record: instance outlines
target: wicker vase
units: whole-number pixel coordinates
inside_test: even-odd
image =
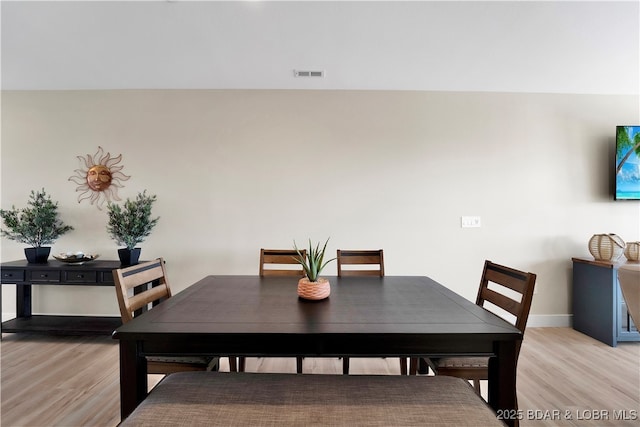
[[[624,252],[625,257],[630,261],[640,261],[640,242],[627,242]]]
[[[298,283],[297,292],[299,297],[308,300],[322,300],[330,296],[330,284],[328,280],[323,278],[318,278],[317,282],[311,282],[308,278],[304,277],[305,278],[300,279]]]
[[[596,260],[605,261],[616,261],[623,253],[625,246],[625,242],[618,236],[614,234],[594,234],[589,241],[589,250],[590,252]]]

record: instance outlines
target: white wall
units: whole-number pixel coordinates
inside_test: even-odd
[[[55,242],[53,253],[79,249],[100,254],[103,259],[117,259],[116,245],[105,232],[106,213],[85,201],[77,203],[76,184],[67,180],[79,166],[77,157],[95,153],[99,145],[113,155],[123,154],[124,173],[131,176],[119,193],[125,199],[145,189],[159,198],[153,212],[162,217],[152,236],[142,244],[143,258],[166,257],[173,287],[177,292],[207,274],[256,274],[260,247],[290,248],[294,241],[331,239],[328,248],[385,248],[386,273],[428,275],[473,301],[485,258],[539,274],[532,315],[566,316],[571,313],[571,256],[588,256],[587,243],[593,233],[615,232],[627,241],[640,240],[640,202],[612,202],[615,125],[640,122],[640,98],[636,95],[563,95],[392,91],[136,90],[132,91],[3,91],[2,98],[1,207],[24,206],[30,190],[44,187],[60,204],[61,217],[76,229]],[[113,289],[83,289],[75,287],[35,287],[34,312],[118,315]],[[1,261],[23,258],[23,245],[2,239]],[[480,229],[461,229],[461,215],[480,215],[483,223]],[[14,312],[13,287],[3,287],[3,313]],[[335,264],[326,273],[335,275]]]
[[[630,94],[640,93],[640,33],[638,1],[453,1],[237,1],[39,1],[4,1],[1,8],[2,54],[2,85],[5,90],[144,89],[300,89],[468,91],[547,93]],[[325,70],[325,78],[295,78],[292,70]]]

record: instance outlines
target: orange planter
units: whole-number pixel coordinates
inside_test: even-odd
[[[329,297],[330,293],[330,284],[328,280],[323,278],[319,278],[316,282],[310,282],[308,278],[304,277],[305,278],[300,279],[298,283],[297,293],[301,298],[309,300],[321,300]]]

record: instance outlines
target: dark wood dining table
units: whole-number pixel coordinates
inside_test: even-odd
[[[514,326],[431,279],[423,276],[351,277],[327,277],[331,283],[331,296],[324,301],[308,301],[299,299],[296,292],[297,280],[291,277],[227,276],[213,275],[206,277],[117,329],[113,336],[120,344],[120,383],[122,420],[147,396],[146,355],[212,355],[339,357],[385,357],[452,356],[461,355],[490,356],[488,399],[490,405],[498,414],[517,413],[516,384],[516,359],[522,335]],[[517,424],[517,419],[505,420],[511,425]]]

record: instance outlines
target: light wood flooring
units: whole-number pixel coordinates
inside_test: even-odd
[[[528,328],[521,352],[518,371],[518,394],[522,426],[640,426],[640,343],[622,343],[615,349],[568,328]],[[118,343],[108,337],[49,337],[19,334],[4,334],[0,346],[0,390],[1,394],[0,423],[1,427],[78,426],[117,426],[119,419]],[[380,359],[351,359],[351,374],[399,374],[398,358]],[[295,372],[295,358],[249,358],[246,371],[277,372]],[[341,373],[341,360],[305,358],[304,373]],[[149,376],[151,388],[162,376]],[[227,359],[221,359],[222,370],[228,370]]]

